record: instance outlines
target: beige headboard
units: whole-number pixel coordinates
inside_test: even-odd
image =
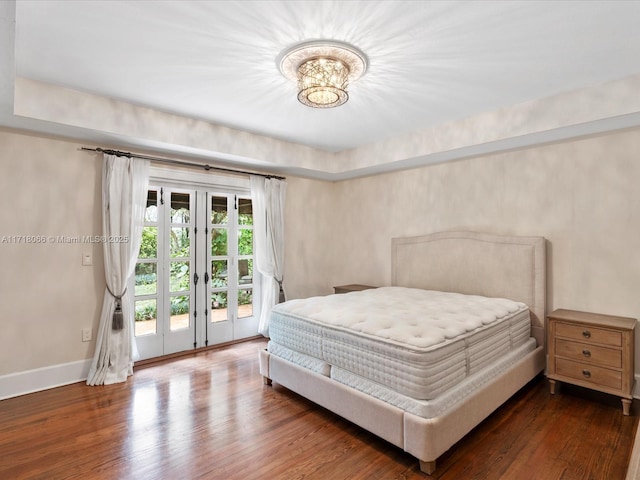
[[[473,232],[440,232],[427,235],[392,239],[392,285],[504,298],[522,302],[528,305],[532,314],[532,335],[537,339],[538,345],[544,345],[545,305],[546,287],[545,238],[539,237],[504,236]]]

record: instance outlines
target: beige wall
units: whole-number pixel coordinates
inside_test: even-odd
[[[91,327],[95,338],[104,284],[102,249],[100,244],[68,244],[52,242],[48,237],[94,235],[101,235],[100,194],[101,162],[93,155],[78,151],[78,144],[0,131],[0,375],[85,359],[92,356],[95,341],[82,343],[81,329]],[[11,243],[10,237],[20,235],[43,236],[46,243]],[[93,254],[93,267],[82,266],[82,256],[84,252]]]
[[[336,227],[340,225],[343,211],[336,194],[338,184],[292,177],[287,177],[287,197],[285,215],[285,290],[287,298],[303,298],[315,295],[332,293],[331,286],[336,277],[335,271],[338,265],[345,260],[336,256],[337,246],[340,240]]]
[[[390,238],[459,229],[521,235],[541,235],[548,239],[548,270],[549,309],[568,308],[640,318],[640,129],[615,134],[568,142],[331,184],[290,179],[287,206],[287,248],[285,284],[290,298],[330,293],[332,286],[347,283],[390,284]],[[640,351],[638,347],[636,369],[640,372]]]
[[[498,233],[544,235],[549,241],[549,308],[565,307],[640,318],[640,200],[640,130],[626,132],[336,183],[289,177],[286,214],[286,264],[285,285],[289,299],[331,293],[333,285],[347,283],[390,284],[390,241],[391,237],[465,228]],[[95,336],[104,287],[102,251],[100,244],[47,244],[0,244],[0,375],[90,358],[95,344],[81,342],[81,328],[92,327]],[[0,236],[24,235],[65,236],[100,235],[100,158],[79,150],[80,144],[4,131],[0,133]],[[85,251],[93,254],[93,267],[83,267],[80,260]]]

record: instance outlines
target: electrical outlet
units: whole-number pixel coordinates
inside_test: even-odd
[[[83,328],[82,331],[82,340],[83,342],[87,342],[91,341],[92,337],[92,332],[91,328]]]

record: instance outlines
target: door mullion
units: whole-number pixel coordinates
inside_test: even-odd
[[[229,314],[230,320],[234,326],[237,319],[237,306],[238,300],[237,296],[238,274],[238,259],[237,255],[238,249],[237,233],[238,213],[238,207],[237,194],[230,197],[230,203],[233,202],[230,209],[229,220],[229,230],[228,234],[229,240],[228,244],[230,263],[229,288]]]
[[[163,344],[169,333],[170,294],[169,292],[170,270],[170,214],[170,192],[163,188],[161,196],[162,214],[162,222],[160,228],[162,235],[162,242],[159,238],[159,248],[162,253],[162,266],[162,301],[158,316],[162,326]]]
[[[191,227],[193,231],[192,239],[192,243],[190,247],[190,267],[191,277],[190,281],[193,286],[192,292],[193,298],[190,298],[190,306],[193,305],[193,349],[197,348],[198,344],[197,334],[199,329],[198,326],[198,288],[199,290],[198,281],[199,277],[198,270],[198,192],[194,191],[190,199],[190,203],[192,207],[193,214],[191,218]]]
[[[208,322],[207,305],[208,289],[206,280],[207,272],[207,250],[208,239],[207,216],[207,191],[197,191],[195,199],[196,201],[196,209],[194,217],[195,244],[194,257],[194,271],[198,276],[198,282],[194,289],[196,297],[196,302],[195,302],[197,314],[194,319],[196,331],[194,335],[199,347],[208,345]]]

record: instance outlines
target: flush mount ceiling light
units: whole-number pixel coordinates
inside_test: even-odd
[[[296,45],[281,52],[276,61],[280,71],[285,77],[298,83],[298,100],[305,105],[316,108],[327,108],[334,107],[344,104],[349,98],[347,91],[348,85],[359,78],[365,73],[368,66],[367,59],[363,52],[351,45],[345,43],[333,41],[311,41]]]

